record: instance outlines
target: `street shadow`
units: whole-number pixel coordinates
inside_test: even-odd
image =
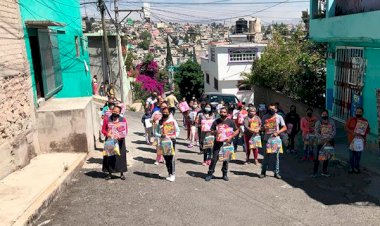
[[[145,152],[156,153],[156,151],[153,147],[149,148],[143,147],[138,147],[137,149]]]
[[[103,159],[101,158],[94,158],[92,157],[88,159],[87,162],[87,163],[92,164],[102,164],[103,163]]]
[[[373,178],[377,178],[366,172],[359,174],[347,174],[348,168],[344,163],[337,161],[329,162],[328,172],[332,175],[329,177],[324,177],[319,174],[316,178],[312,176],[313,162],[310,161],[300,162],[299,158],[295,158],[294,155],[284,154],[280,160],[280,167],[282,180],[290,185],[294,188],[302,189],[308,196],[325,205],[331,205],[344,204],[366,206],[380,206],[380,198],[377,196],[367,191],[372,182],[374,184]],[[270,169],[274,164],[274,160],[269,163]],[[323,164],[319,164],[319,172],[320,172]]]
[[[134,132],[135,135],[140,136],[144,136],[145,133],[139,132]]]
[[[205,179],[205,178],[207,175],[207,173],[198,172],[192,171],[188,171],[185,173],[192,177],[198,178]]]
[[[158,179],[164,179],[163,177],[159,176],[160,175],[155,173],[143,172],[136,171],[133,173],[139,176],[142,176],[147,178]]]
[[[94,171],[90,171],[83,174],[85,175],[96,179],[101,179],[99,178],[103,179],[107,176],[106,175],[104,172]]]
[[[254,177],[258,178],[260,176],[257,174],[252,172],[240,171],[229,171],[232,173],[239,176],[245,176]]]
[[[142,145],[147,145],[146,141],[144,140],[134,140],[136,141],[131,141],[131,143]]]
[[[184,153],[192,154],[199,153],[199,151],[193,151],[185,149],[178,149],[179,152]]]
[[[133,158],[134,160],[142,162],[145,164],[154,164],[155,160],[153,159],[151,159],[143,157],[139,156],[141,157],[137,157]]]
[[[188,164],[201,165],[201,163],[197,161],[191,159],[187,159],[179,158],[177,160],[183,163]]]
[[[244,165],[245,163],[245,161],[236,159],[237,160],[231,160],[230,163],[232,163],[240,165]]]
[[[179,142],[177,138],[176,145],[179,145],[186,146],[190,143],[186,142]]]

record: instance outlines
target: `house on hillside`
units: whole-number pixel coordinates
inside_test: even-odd
[[[218,92],[235,95],[242,101],[249,102],[253,102],[253,93],[250,88],[241,86],[241,81],[243,80],[242,73],[246,72],[247,73],[251,71],[252,64],[254,60],[260,57],[267,44],[263,44],[248,42],[246,35],[231,35],[232,43],[210,43],[208,49],[207,55],[201,57],[201,68],[204,75],[204,88],[205,92]],[[235,37],[237,41],[233,41]],[[243,37],[244,42],[243,42],[241,37]]]
[[[327,42],[327,63],[326,106],[332,116],[337,120],[343,122],[353,115],[357,106],[362,106],[364,109],[364,115],[369,121],[371,128],[371,134],[369,143],[377,146],[379,133],[380,111],[375,107],[380,105],[379,101],[380,79],[380,66],[379,62],[380,56],[380,31],[379,27],[380,15],[380,1],[376,0],[363,0],[359,1],[353,0],[311,0],[310,5],[310,38],[316,42]]]

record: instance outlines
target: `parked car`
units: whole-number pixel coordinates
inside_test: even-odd
[[[239,100],[235,95],[231,94],[227,94],[216,92],[207,92],[209,93],[205,93],[206,100],[214,107],[220,103],[220,101],[224,101],[222,102],[232,104],[236,105],[239,101]]]

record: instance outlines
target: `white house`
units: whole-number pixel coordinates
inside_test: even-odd
[[[240,37],[235,37],[234,41],[230,44],[222,43],[210,44],[206,56],[201,57],[201,66],[204,76],[204,88],[205,92],[218,92],[235,95],[242,101],[249,102],[253,102],[253,92],[242,87],[239,88],[239,82],[243,80],[241,73],[246,72],[250,72],[253,61],[260,57],[261,54],[266,46],[266,44],[261,44],[249,42],[242,42],[241,39],[243,35],[234,35]]]

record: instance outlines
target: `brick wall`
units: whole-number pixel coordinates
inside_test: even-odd
[[[13,171],[26,165],[35,154],[35,150],[38,145],[37,138],[35,131],[35,113],[32,95],[32,86],[28,62],[26,58],[25,45],[18,4],[13,0],[1,0],[0,5],[0,106],[0,179]]]

